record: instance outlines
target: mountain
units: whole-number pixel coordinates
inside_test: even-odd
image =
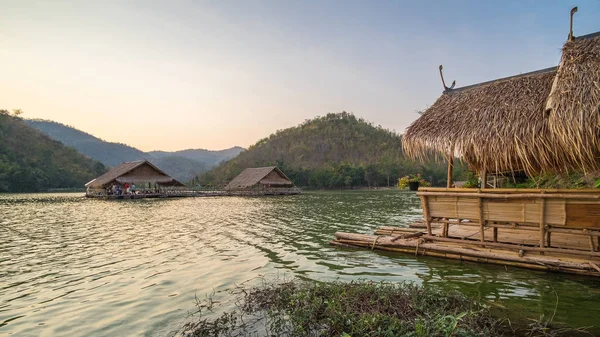
[[[152,151],[147,153],[156,158],[161,158],[175,155],[176,156],[184,157],[198,162],[205,163],[209,166],[213,166],[219,164],[220,162],[228,160],[236,156],[245,149],[241,148],[243,147],[236,146],[231,148],[217,151],[202,149],[189,149],[171,152],[161,151]]]
[[[52,121],[32,119],[33,120],[24,120],[27,124],[37,129],[51,138],[75,149],[81,153],[102,163],[107,166],[112,167],[128,161],[147,159],[159,168],[182,182],[186,182],[201,173],[206,171],[208,167],[216,165],[220,162],[232,158],[244,149],[239,147],[216,151],[197,149],[191,149],[174,152],[158,151],[145,152],[125,144],[108,142],[87,133],[66,125]]]
[[[370,123],[349,113],[343,112],[336,114],[332,113],[305,122],[298,126],[279,131],[261,140],[234,158],[221,164],[198,178],[202,185],[221,185],[225,184],[247,167],[278,166],[299,186],[305,186],[315,188],[350,188],[366,186],[394,186],[398,178],[410,174],[419,173],[427,179],[438,185],[445,184],[446,168],[444,164],[433,162],[422,165],[405,158],[402,149],[402,140],[401,135]]]
[[[126,161],[132,161],[144,159],[152,159],[145,152],[124,144],[118,143],[107,142],[84,132],[57,122],[41,120],[25,120],[26,123],[42,132],[51,138],[76,149],[81,153],[89,157],[99,161],[105,165],[111,167],[118,165]]]
[[[63,188],[83,188],[84,184],[107,171],[106,167],[101,163],[86,157],[72,148],[68,147],[57,141],[53,140],[39,131],[27,125],[21,118],[10,116],[6,110],[0,110],[0,192],[32,192]]]
[[[150,161],[162,170],[181,182],[185,183],[191,180],[196,176],[208,170],[206,164],[180,156],[172,155],[168,155],[163,157],[152,159]]]

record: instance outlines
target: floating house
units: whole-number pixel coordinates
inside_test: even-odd
[[[247,168],[226,185],[225,189],[226,191],[245,192],[254,192],[257,194],[299,194],[300,190],[295,185],[280,169],[274,166],[269,167]]]
[[[109,198],[128,198],[151,197],[177,196],[179,191],[186,186],[170,176],[158,168],[147,160],[139,160],[141,161],[125,162],[115,167],[103,175],[89,182],[85,185],[86,189],[86,196],[90,197]],[[136,188],[132,188],[134,184]]]
[[[600,276],[600,189],[489,189],[487,175],[520,172],[531,176],[541,173],[587,172],[600,171],[600,32],[575,38],[571,31],[562,51],[561,63],[555,67],[459,88],[447,87],[440,67],[444,91],[435,103],[408,127],[403,137],[403,147],[408,156],[418,159],[435,152],[448,161],[448,188],[420,188],[417,193],[421,200],[425,223],[408,228],[391,227],[378,229],[375,236],[337,233],[333,244],[346,244],[467,260]],[[482,177],[481,189],[451,188],[453,164],[458,156]],[[571,21],[577,9],[571,10]]]

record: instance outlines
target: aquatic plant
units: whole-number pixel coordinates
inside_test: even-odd
[[[235,302],[235,309],[223,310],[217,307],[223,302],[217,300],[214,293],[196,303],[200,317],[184,325],[179,333],[187,337],[216,336],[415,336],[576,336],[590,335],[584,328],[555,327],[550,319],[541,318],[528,325],[518,328],[511,326],[510,320],[492,314],[490,305],[482,301],[472,300],[457,292],[447,292],[431,286],[423,286],[412,283],[395,283],[362,281],[342,282],[318,282],[294,280],[269,282],[264,280],[261,285],[252,287],[237,287],[228,293],[234,297],[228,300]]]
[[[186,336],[245,336],[256,335],[279,336],[493,336],[498,334],[499,321],[490,316],[486,306],[472,301],[457,293],[444,293],[435,289],[408,283],[375,283],[366,281],[350,282],[329,282],[325,283],[296,281],[265,283],[261,286],[250,288],[236,288],[232,293],[238,297],[236,309],[224,312],[219,315],[210,315],[215,309],[215,301],[210,295],[205,301],[198,301],[197,305],[202,318],[183,327],[182,334]]]

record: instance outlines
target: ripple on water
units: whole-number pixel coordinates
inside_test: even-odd
[[[458,291],[513,308],[514,313],[538,316],[542,313],[552,313],[559,297],[556,319],[576,325],[593,325],[600,312],[596,304],[600,299],[599,282],[585,278],[446,260],[365,250],[344,249],[327,245],[336,231],[371,233],[380,225],[405,226],[422,216],[417,198],[412,194],[394,191],[308,192],[300,196],[264,198],[199,198],[195,199],[104,201],[86,199],[77,194],[44,194],[0,195],[0,306],[0,333],[23,336],[152,335],[163,336],[175,331],[194,307],[194,297],[220,291],[265,275],[269,277],[297,276],[304,279],[335,280],[413,281]]]

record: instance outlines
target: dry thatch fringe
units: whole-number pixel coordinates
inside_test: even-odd
[[[549,128],[563,148],[568,148],[566,161],[574,164],[576,168],[584,171],[599,170],[600,164],[600,35],[589,38],[581,38],[573,41],[569,41],[564,45],[561,62],[548,102]]]
[[[556,69],[548,70],[500,80],[463,89],[458,89],[445,93],[416,121],[407,129],[403,137],[403,146],[407,155],[416,159],[422,159],[427,152],[432,149],[448,155],[454,144],[454,155],[461,157],[474,169],[481,170],[485,166],[488,171],[502,172],[523,170],[532,175],[551,167],[563,164],[557,160],[557,152],[562,148],[549,134],[548,122],[543,113],[545,103],[551,88]]]

